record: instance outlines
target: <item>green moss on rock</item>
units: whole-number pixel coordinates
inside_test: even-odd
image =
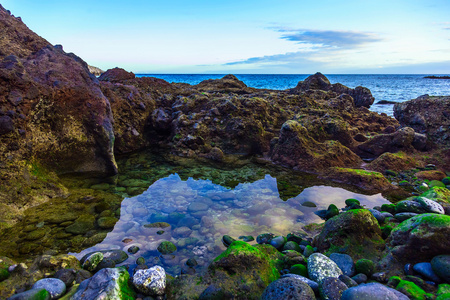
[[[402,293],[409,297],[412,300],[424,300],[433,299],[434,295],[427,293],[422,289],[418,286],[412,282],[404,280],[401,280],[396,287],[396,291],[397,290]]]

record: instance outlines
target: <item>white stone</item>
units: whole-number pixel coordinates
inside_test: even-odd
[[[308,272],[310,279],[320,284],[321,284],[324,279],[328,277],[332,277],[337,278],[343,273],[336,263],[326,256],[322,254],[318,253],[313,253],[315,254],[310,255],[308,259],[307,266]]]
[[[137,270],[133,277],[133,285],[142,293],[149,296],[164,295],[165,291],[166,283],[166,276],[164,268],[160,266],[155,266],[149,269],[141,270]]]

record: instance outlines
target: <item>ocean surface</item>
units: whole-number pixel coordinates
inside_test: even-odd
[[[325,74],[331,83],[340,83],[354,89],[357,85],[369,88],[375,98],[375,102],[370,109],[379,113],[383,112],[391,116],[393,115],[393,104],[377,104],[380,100],[384,100],[396,102],[401,102],[412,99],[425,94],[437,96],[450,95],[450,80],[440,79],[427,79],[423,77],[434,74],[427,74],[401,75],[397,74],[367,75],[354,75],[350,74],[334,75],[329,75]],[[305,80],[310,74],[289,75],[277,74],[235,74],[236,77],[250,87],[265,89],[283,90],[295,87],[299,81]],[[137,77],[155,77],[163,79],[169,82],[180,82],[195,85],[206,79],[216,79],[221,78],[226,74],[138,74]]]

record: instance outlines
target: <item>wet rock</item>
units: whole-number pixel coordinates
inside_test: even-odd
[[[306,277],[300,275],[294,274],[286,274],[281,277],[282,278],[293,278],[297,280],[301,281],[307,284],[315,293],[319,293],[319,284],[316,282]]]
[[[103,298],[108,299],[134,299],[135,293],[128,283],[129,275],[125,268],[105,268],[96,273],[94,276],[81,282],[76,292],[72,298],[74,299],[87,300]]]
[[[438,275],[442,280],[448,283],[450,283],[450,255],[441,255],[434,257],[431,261],[431,266],[434,273]]]
[[[65,228],[65,232],[70,233],[76,235],[82,235],[95,228],[95,217],[91,215],[83,215],[79,217],[78,217],[73,224],[68,226]]]
[[[420,262],[422,263],[418,263],[413,266],[413,270],[427,279],[440,284],[441,280],[435,273],[432,268],[431,263],[425,262]]]
[[[340,253],[344,253],[356,258],[361,257],[369,257],[373,256],[383,243],[381,232],[378,222],[372,214],[368,210],[362,209],[358,209],[345,212],[327,221],[322,231],[314,240],[314,245],[316,245],[319,251],[326,251],[332,246],[338,249]],[[361,247],[355,248],[354,245],[361,245]]]
[[[299,252],[301,252],[301,248],[300,247],[296,242],[292,241],[287,241],[284,246],[283,249],[284,250],[293,250]]]
[[[323,299],[336,300],[340,300],[343,292],[348,288],[343,282],[336,278],[332,277],[328,277],[323,280],[323,281],[320,287],[320,295],[321,295]]]
[[[368,259],[359,259],[355,264],[355,269],[356,273],[360,273],[364,274],[369,278],[370,278],[374,271],[374,266],[375,268],[373,261],[372,261]]]
[[[57,299],[61,297],[66,291],[66,286],[62,280],[55,278],[45,278],[38,281],[34,284],[32,288],[35,289],[40,290],[38,289],[43,289],[47,290],[50,294],[51,299]]]
[[[334,261],[344,274],[350,277],[354,275],[355,273],[355,265],[352,258],[348,255],[346,254],[336,253],[332,253],[329,257],[330,259]]]
[[[177,249],[175,245],[172,242],[168,241],[163,241],[158,247],[157,249],[161,254],[166,255],[164,254],[169,254],[175,252]]]
[[[289,299],[308,300],[312,300],[316,299],[313,290],[305,283],[295,278],[291,277],[286,277],[275,281],[268,285],[262,294],[261,299],[268,300]]]
[[[356,286],[358,286],[358,283],[354,280],[348,276],[346,275],[340,275],[338,279],[342,281],[348,288]]]
[[[425,197],[418,197],[414,199],[427,211],[427,212],[441,214],[445,214],[444,208],[440,204],[435,201],[432,200]]]
[[[343,292],[341,300],[358,300],[356,299],[374,300],[382,299],[389,300],[408,300],[409,298],[405,295],[391,288],[386,287],[379,283],[370,283],[364,284],[355,287],[350,288]]]
[[[421,214],[404,221],[392,231],[388,239],[388,243],[392,247],[391,252],[393,256],[401,262],[420,262],[428,259],[430,260],[435,256],[448,253],[450,246],[450,241],[447,236],[450,236],[450,216],[435,214]]]
[[[385,272],[378,272],[373,274],[372,274],[371,278],[376,281],[381,282],[379,283],[384,283],[388,280]]]
[[[408,212],[404,212],[402,213],[396,213],[394,216],[394,218],[401,222],[405,221],[406,220],[410,219],[418,215],[417,213]]]
[[[277,236],[273,238],[272,238],[270,242],[271,245],[277,249],[282,249],[285,244],[287,241],[286,237],[282,236]]]
[[[358,273],[360,274],[356,274],[355,276],[351,277],[353,280],[359,284],[367,282],[368,279],[366,275],[362,273]]]
[[[369,209],[369,210],[372,214],[377,220],[379,224],[383,224],[385,220],[385,216],[380,212],[374,209]]]
[[[94,252],[85,256],[82,265],[83,269],[92,272],[96,269],[98,264],[102,261],[104,256],[103,253],[99,252]]]
[[[415,133],[413,129],[409,127],[405,127],[395,132],[390,134],[380,134],[375,136],[371,139],[357,146],[363,155],[371,155],[377,157],[386,152],[391,152],[395,153],[401,150],[406,150],[412,148],[412,143],[414,139],[414,135]]]
[[[314,253],[315,252],[313,247],[309,245],[306,245],[304,251],[303,250],[303,255],[306,257],[308,257]]]
[[[14,295],[8,298],[8,300],[28,300],[32,299],[41,300],[48,300],[52,299],[50,293],[45,289],[41,288],[39,289],[33,289],[20,293]]]
[[[133,283],[134,287],[142,293],[146,295],[155,296],[164,295],[166,286],[166,274],[164,268],[159,266],[155,266],[149,269],[141,270],[137,270],[133,277]]]
[[[107,229],[114,228],[115,225],[118,221],[118,219],[114,217],[102,217],[97,220],[97,222],[98,226],[103,229]]]
[[[128,253],[133,254],[137,253],[140,249],[138,246],[132,246],[128,248],[127,251]]]
[[[306,266],[302,264],[296,264],[292,266],[291,267],[289,271],[290,273],[299,275],[305,277],[309,276],[308,275],[308,272]]]
[[[256,238],[258,244],[270,244],[270,242],[274,236],[273,234],[269,233],[265,233],[257,236],[257,240]]]
[[[319,253],[315,253],[309,256],[307,265],[309,277],[314,281],[318,282],[320,284],[325,278],[329,277],[333,277],[338,278],[341,274],[342,276],[342,272],[339,268],[336,263],[324,255]]]
[[[235,241],[235,239],[228,235],[224,235],[222,238],[222,242],[226,248],[227,247],[231,244],[231,243]]]
[[[75,279],[76,271],[73,269],[60,269],[55,273],[54,277],[63,281],[67,288],[70,288],[75,283]]]
[[[192,231],[191,229],[185,226],[181,227],[179,227],[174,229],[173,231],[173,235],[176,237],[182,238],[185,237],[189,237],[191,235]]]
[[[198,265],[197,260],[196,262],[195,258],[190,258],[186,261],[186,265],[190,267],[194,267]]]
[[[239,239],[241,239],[245,242],[250,242],[255,240],[253,236],[239,236]]]

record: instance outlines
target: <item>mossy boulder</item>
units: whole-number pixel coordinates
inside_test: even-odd
[[[242,241],[235,241],[220,255],[209,265],[209,272],[212,283],[219,288],[232,294],[235,298],[259,299],[266,286],[280,276],[278,268],[281,268],[280,263],[283,255],[270,245],[260,245],[252,246]]]
[[[164,254],[169,254],[174,252],[178,249],[177,248],[172,242],[168,241],[163,241],[158,247],[157,249],[161,254],[166,255]]]
[[[424,300],[433,299],[435,295],[428,293],[427,293],[421,288],[414,283],[409,281],[404,280],[400,280],[400,282],[396,285],[395,289],[409,297],[409,299],[414,300]]]
[[[391,253],[397,260],[410,263],[431,260],[434,256],[450,253],[450,241],[448,238],[450,235],[450,216],[437,214],[428,213],[415,216],[403,222],[393,229],[387,243],[391,248]]]
[[[79,217],[78,217],[73,224],[66,227],[65,230],[67,233],[71,233],[76,235],[80,234],[84,234],[91,230],[95,228],[95,217],[91,215],[83,215]]]
[[[375,257],[384,245],[381,235],[381,230],[378,222],[369,210],[363,209],[355,209],[340,214],[327,221],[321,233],[315,238],[313,243],[318,249],[318,251],[325,251],[328,253],[338,252],[350,255],[353,259],[362,258],[371,258]]]

